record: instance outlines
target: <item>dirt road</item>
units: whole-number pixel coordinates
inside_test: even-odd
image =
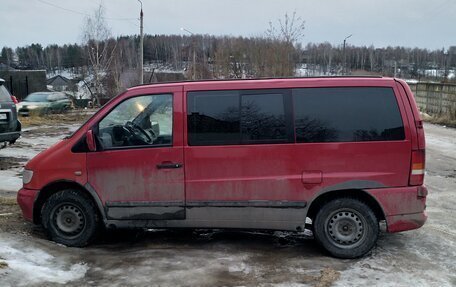
[[[96,244],[82,249],[64,247],[46,240],[42,229],[23,221],[14,202],[15,189],[21,184],[17,174],[21,165],[33,155],[76,128],[77,124],[55,126],[43,133],[47,127],[36,127],[26,132],[16,146],[0,151],[0,280],[2,286],[44,286],[64,284],[74,286],[275,286],[456,286],[456,169],[456,130],[429,124],[425,125],[427,138],[427,170],[426,183],[429,187],[428,208],[429,220],[422,229],[396,234],[382,234],[375,249],[365,258],[355,260],[341,260],[327,257],[314,241],[304,235],[279,232],[270,233],[213,231],[164,231],[109,233]]]

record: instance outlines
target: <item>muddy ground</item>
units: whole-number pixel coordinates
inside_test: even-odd
[[[71,286],[285,286],[456,286],[456,201],[456,130],[429,124],[425,125],[427,137],[427,170],[426,183],[429,187],[428,208],[429,220],[421,229],[395,234],[381,234],[377,246],[364,258],[353,260],[342,260],[328,257],[309,235],[281,232],[239,232],[219,230],[153,230],[146,232],[115,232],[105,233],[98,242],[87,248],[68,248],[48,241],[42,229],[24,221],[14,200],[15,192],[20,185],[19,170],[28,159],[78,127],[78,123],[66,122],[61,124],[30,126],[16,145],[0,151],[0,280],[2,286],[50,286],[64,284]]]

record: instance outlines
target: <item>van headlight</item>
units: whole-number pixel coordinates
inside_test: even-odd
[[[33,171],[31,170],[24,169],[23,171],[22,178],[23,184],[27,184],[31,182],[33,175]]]

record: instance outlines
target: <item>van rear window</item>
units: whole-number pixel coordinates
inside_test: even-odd
[[[405,136],[403,123],[394,92],[391,88],[375,87],[344,87],[340,88],[306,88],[293,90],[296,140],[298,142],[347,142],[403,140]]]

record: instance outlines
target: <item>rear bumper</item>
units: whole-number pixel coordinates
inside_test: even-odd
[[[33,222],[33,208],[36,196],[38,192],[38,190],[32,190],[23,188],[21,189],[20,189],[17,195],[17,201],[22,211],[23,217],[27,220]]]
[[[0,143],[3,142],[13,142],[19,138],[21,134],[20,132],[10,132],[6,133],[0,133]]]
[[[386,220],[387,222],[387,228],[388,232],[392,233],[415,229],[419,228],[424,225],[427,219],[427,213],[424,211],[420,213],[407,214],[401,215],[387,216]]]
[[[426,199],[428,192],[427,188],[423,185],[421,186],[411,186],[392,188],[372,189],[367,191],[377,200],[383,212],[383,214],[386,220],[388,232],[397,232],[415,229],[419,228],[424,225],[427,219],[427,215],[425,211],[426,207]]]

